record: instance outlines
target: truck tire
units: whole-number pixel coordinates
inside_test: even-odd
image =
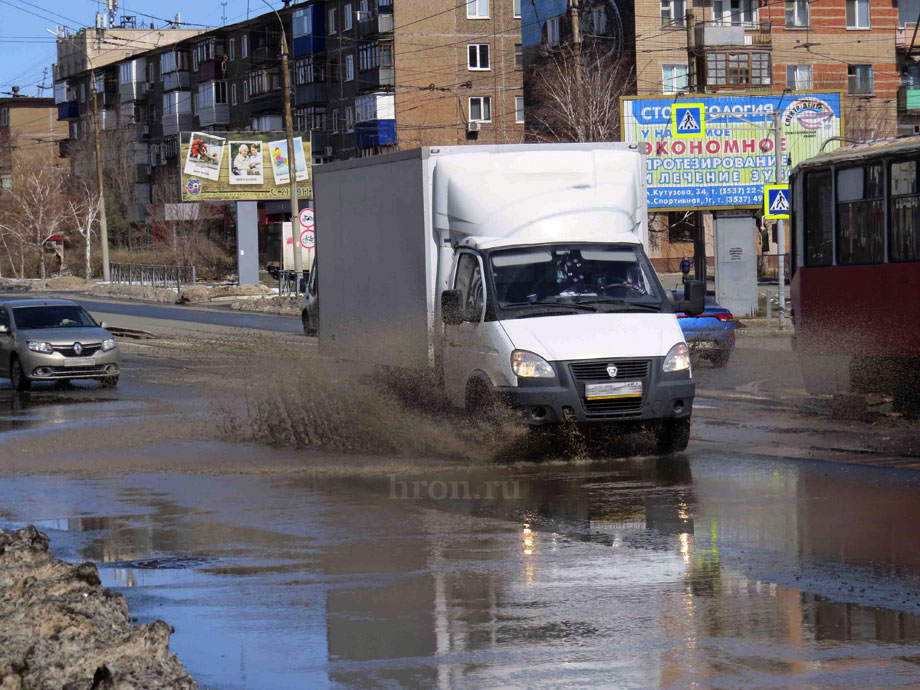
[[[303,327],[304,335],[308,337],[315,337],[317,334],[316,329],[312,325],[310,321],[310,317],[306,311],[302,311],[302,323]]]
[[[497,398],[491,384],[479,378],[475,378],[470,380],[467,386],[465,408],[471,419],[488,423],[496,422],[498,417],[496,409]]]
[[[684,451],[688,445],[691,425],[691,417],[685,417],[687,418],[666,420],[661,422],[657,430],[657,452],[662,455],[669,455]]]

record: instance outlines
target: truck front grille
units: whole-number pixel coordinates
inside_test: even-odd
[[[642,407],[644,398],[636,398],[638,399],[606,400],[595,400],[591,401],[585,400],[584,403],[586,412],[591,415],[616,415],[631,416],[627,413],[639,413]]]
[[[613,380],[643,379],[648,375],[649,367],[649,360],[609,360],[605,361],[578,362],[569,364],[574,378],[579,381],[595,381],[612,380],[607,371],[607,367],[612,365],[617,367],[617,373]]]

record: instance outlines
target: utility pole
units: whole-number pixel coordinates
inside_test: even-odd
[[[90,78],[90,89],[93,107],[94,144],[95,150],[97,186],[99,197],[99,209],[100,241],[102,253],[103,278],[106,283],[110,281],[109,251],[104,191],[104,183],[98,103],[97,98],[95,70],[91,62]]]
[[[582,40],[580,28],[580,0],[569,0],[569,10],[572,28],[572,45],[575,64],[576,78],[579,91],[581,95],[582,81]]]
[[[779,218],[776,222],[777,236],[778,291],[779,328],[783,330],[785,326],[785,221]],[[784,157],[782,149],[782,127],[781,112],[778,108],[773,114],[773,132],[775,163],[775,185],[783,184],[783,169]]]
[[[293,250],[296,282],[295,283],[295,295],[299,293],[303,272],[303,260],[300,241],[299,222],[299,211],[296,174],[296,157],[294,147],[291,95],[288,50],[285,32],[282,23],[281,34],[282,86],[284,94],[284,103],[285,123],[288,153],[288,162]]]

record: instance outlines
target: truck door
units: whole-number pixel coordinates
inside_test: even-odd
[[[461,304],[467,315],[467,320],[458,325],[445,325],[444,380],[446,391],[453,404],[463,406],[465,402],[466,386],[472,373],[483,367],[483,354],[478,332],[484,327],[485,307],[485,289],[482,259],[478,254],[468,250],[462,250],[458,255],[452,283],[452,288],[460,291],[462,296]]]

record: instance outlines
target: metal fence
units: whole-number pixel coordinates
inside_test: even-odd
[[[279,296],[289,296],[302,294],[305,292],[306,280],[309,275],[308,271],[303,271],[303,276],[299,285],[297,285],[296,272],[292,270],[279,270],[278,274],[279,282]]]
[[[156,287],[175,287],[179,289],[184,285],[196,283],[196,270],[194,266],[176,266],[110,263],[110,270],[111,282],[118,283],[141,285]]]

